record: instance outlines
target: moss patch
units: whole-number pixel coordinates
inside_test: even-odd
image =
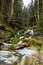
[[[23,43],[27,43],[29,46],[40,46],[40,48],[42,44],[43,46],[43,43],[40,41],[34,38],[30,38],[32,39],[26,40],[24,38]]]

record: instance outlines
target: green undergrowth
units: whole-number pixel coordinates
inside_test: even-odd
[[[11,27],[7,26],[4,24],[0,23],[0,40],[1,38],[4,43],[4,41],[8,43],[10,40],[10,38],[14,36],[15,35],[13,29]]]
[[[15,62],[12,63],[12,65],[43,65],[43,60],[40,59],[42,58],[38,59],[37,55],[33,55],[35,56],[30,57],[32,56],[29,57],[25,57],[25,59],[21,58],[20,58]]]
[[[12,44],[17,44],[20,40],[18,36],[15,36],[12,41]]]
[[[4,44],[3,43],[2,39],[0,39],[0,45]]]

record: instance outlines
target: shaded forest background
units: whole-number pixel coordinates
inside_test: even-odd
[[[29,28],[33,29],[36,35],[43,35],[43,0],[35,0],[33,3],[33,0],[31,0],[31,1],[30,5],[29,3],[27,7],[23,6],[23,1],[21,0],[0,0],[0,31],[1,29],[0,34],[0,38],[4,38],[14,35],[16,33],[17,35],[17,31],[22,30],[22,31],[27,29],[31,29]]]

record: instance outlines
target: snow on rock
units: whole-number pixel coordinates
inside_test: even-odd
[[[15,52],[5,51],[0,51],[0,60],[3,60],[5,63],[10,64],[13,62],[17,61],[18,57],[13,55]],[[7,56],[9,56],[7,55],[11,54],[11,57],[8,58]]]
[[[16,50],[17,52],[23,55],[27,55],[25,56],[35,54],[36,52],[37,51],[33,50],[27,48],[23,48],[23,49]]]
[[[35,52],[37,51],[26,48],[21,49],[15,50],[15,52],[11,51],[13,52],[9,51],[0,51],[0,60],[2,60],[6,63],[9,64],[13,64],[11,63],[17,61],[19,57],[17,56],[12,55],[17,52],[20,53],[20,54],[26,56],[24,57],[37,53]],[[7,57],[7,55],[8,55],[11,54],[11,57]],[[23,62],[23,61],[22,60],[22,62]]]
[[[13,56],[9,58],[4,61],[4,62],[8,64],[13,64],[11,63],[17,61],[18,57],[14,56]]]
[[[9,44],[4,42],[3,45],[4,43],[4,47],[8,47],[12,45],[13,44]]]
[[[19,41],[18,44],[22,44],[22,41]]]

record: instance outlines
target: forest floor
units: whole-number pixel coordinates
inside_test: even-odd
[[[41,36],[36,36],[36,38],[43,42],[43,35]]]

